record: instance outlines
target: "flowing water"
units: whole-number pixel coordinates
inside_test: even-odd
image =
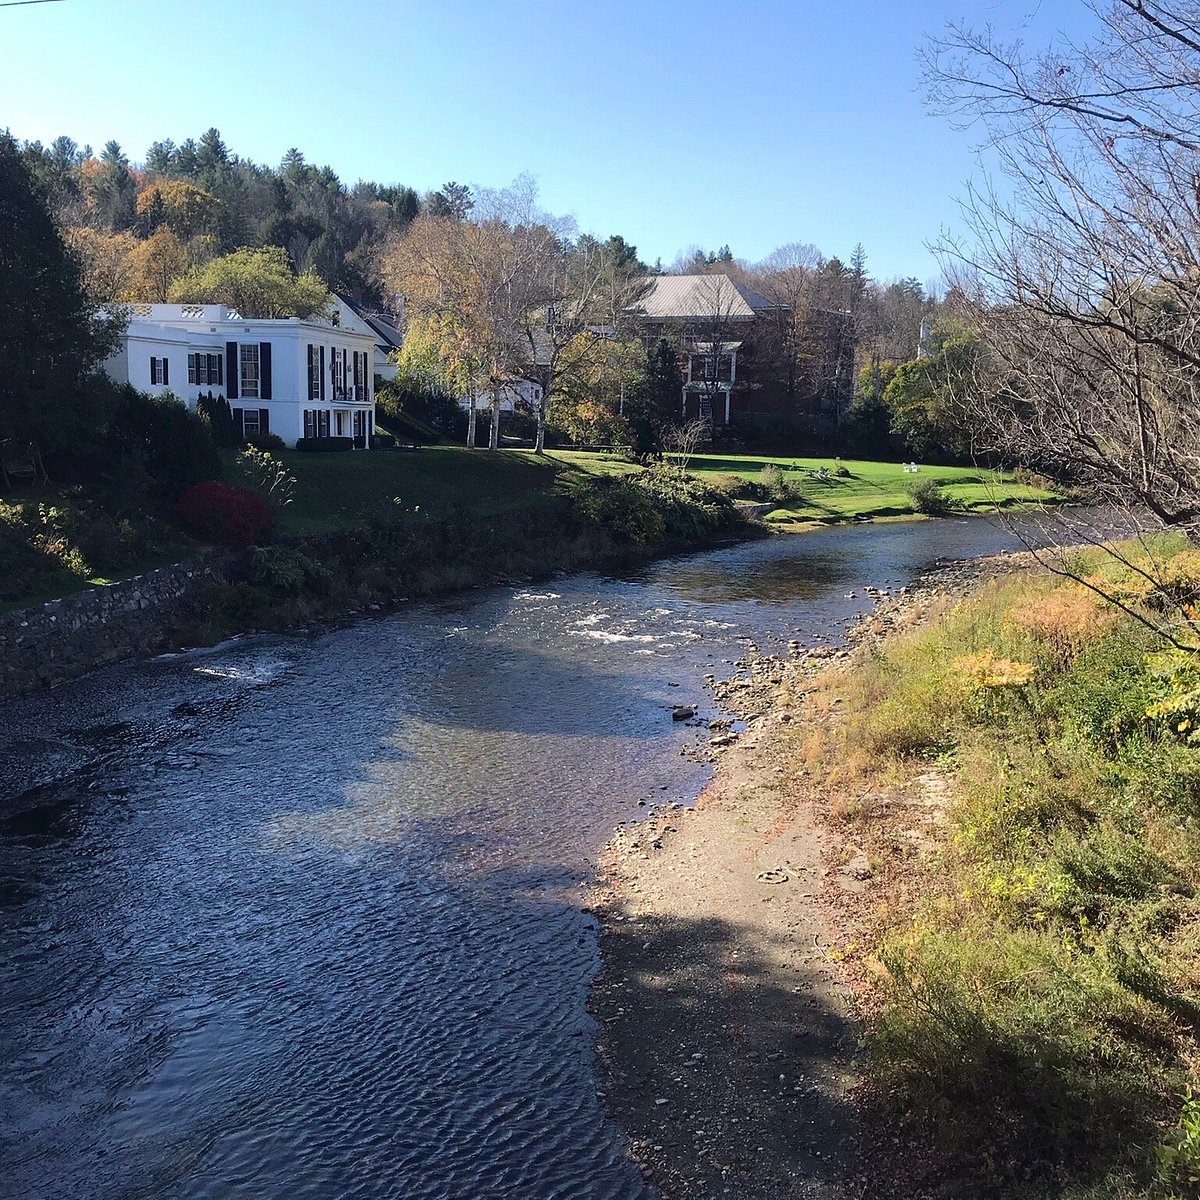
[[[599,850],[618,823],[646,812],[637,801],[693,800],[710,770],[679,753],[704,733],[671,720],[671,706],[687,701],[716,716],[702,685],[704,673],[728,674],[751,642],[770,652],[792,638],[831,641],[864,608],[863,587],[903,585],[941,557],[969,557],[1015,546],[1010,535],[982,519],[830,530],[671,559],[616,575],[580,574],[542,585],[488,590],[348,624],[317,636],[250,636],[213,648],[117,666],[0,710],[0,1197],[88,1200],[123,1198],[618,1198],[650,1197],[600,1099],[586,990],[598,967],[594,922],[579,903]]]

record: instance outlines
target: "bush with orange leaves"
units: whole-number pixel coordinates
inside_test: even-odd
[[[1095,595],[1076,585],[1066,585],[1038,598],[1035,602],[1012,613],[1009,619],[1012,625],[1035,638],[1039,645],[1039,650],[1057,669],[1065,668],[1088,645],[1097,640],[1112,628],[1116,618],[1115,610],[1103,604]]]

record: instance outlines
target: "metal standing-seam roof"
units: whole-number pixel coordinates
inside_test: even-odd
[[[758,311],[775,307],[766,298],[723,274],[695,274],[691,275],[665,275],[652,277],[650,290],[637,306],[640,314],[652,319],[711,319],[716,308],[722,317],[733,320],[753,320]]]

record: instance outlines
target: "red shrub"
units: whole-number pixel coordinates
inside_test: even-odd
[[[192,486],[181,498],[178,514],[186,528],[193,536],[208,542],[238,546],[252,546],[272,525],[274,515],[270,504],[259,494],[237,485],[219,481],[205,481]]]

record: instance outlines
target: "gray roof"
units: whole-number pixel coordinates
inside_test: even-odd
[[[395,326],[381,316],[368,312],[362,312],[361,315],[364,321],[378,334],[381,341],[387,347],[398,349],[403,345],[403,335]]]
[[[715,316],[731,320],[753,320],[758,311],[775,307],[770,301],[748,287],[737,283],[726,274],[694,274],[690,275],[664,275],[652,277],[650,290],[637,306],[642,314],[651,319],[711,319]]]

